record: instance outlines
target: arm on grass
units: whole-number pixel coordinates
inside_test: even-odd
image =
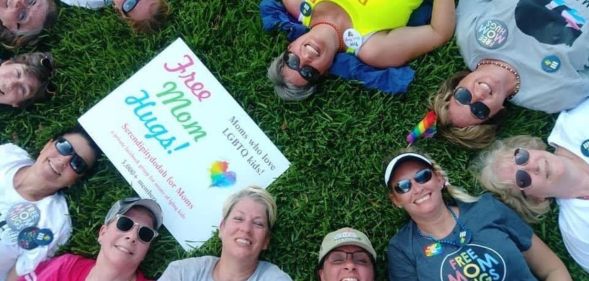
[[[455,4],[454,0],[434,0],[431,24],[420,26],[412,26],[402,27],[385,32],[385,31],[374,34],[361,48],[358,56],[362,61],[371,66],[383,68],[403,65],[417,57],[431,51],[449,41],[453,34],[455,26]]]
[[[286,8],[286,9],[291,16],[295,18],[298,18],[300,11],[300,6],[303,1],[304,0],[282,0],[282,2]]]
[[[535,233],[532,237],[532,242],[531,246],[527,251],[523,252],[525,258],[531,270],[540,280],[553,281],[570,281],[572,279],[567,269],[564,264],[556,255]]]

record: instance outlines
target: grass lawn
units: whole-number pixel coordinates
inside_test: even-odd
[[[410,64],[418,71],[408,94],[393,96],[362,88],[358,83],[332,79],[324,83],[316,95],[305,101],[297,103],[285,103],[276,97],[266,75],[268,63],[286,47],[284,34],[269,34],[262,31],[256,0],[231,1],[211,0],[203,1],[171,0],[172,14],[170,21],[161,32],[151,35],[135,35],[117,17],[113,9],[95,11],[61,6],[57,26],[48,33],[36,50],[51,50],[59,64],[55,80],[60,92],[49,101],[36,104],[25,111],[4,107],[0,108],[0,143],[13,142],[32,151],[38,151],[53,133],[74,124],[77,118],[125,80],[178,37],[182,37],[197,55],[293,164],[268,190],[277,198],[279,215],[269,250],[261,257],[278,265],[296,280],[314,280],[314,271],[321,239],[326,233],[344,226],[351,226],[368,233],[378,254],[377,280],[386,280],[385,249],[388,241],[407,220],[405,211],[391,207],[382,182],[382,160],[395,150],[406,146],[405,135],[425,114],[428,97],[442,80],[464,66],[454,42]],[[99,162],[97,175],[67,192],[74,228],[72,239],[61,251],[93,256],[98,252],[97,232],[110,205],[116,200],[134,193],[107,158],[103,157]],[[465,187],[475,195],[481,191],[467,169],[476,152],[452,145],[440,138],[418,141],[419,148],[429,153],[445,168],[454,184]],[[170,261],[192,256],[220,255],[220,241],[216,238],[207,241],[203,247],[186,254],[164,228],[163,235],[157,239],[141,268],[148,276],[158,277]],[[500,135],[531,134],[545,138],[553,125],[556,116],[510,107],[507,122]],[[568,255],[561,240],[554,212],[534,228],[536,232],[562,258],[576,280],[589,280],[587,276]]]

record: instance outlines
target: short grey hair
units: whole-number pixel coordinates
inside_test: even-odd
[[[276,221],[277,213],[277,206],[273,197],[268,191],[259,187],[255,186],[250,186],[239,191],[231,195],[225,202],[223,206],[223,220],[226,220],[233,208],[240,200],[245,198],[249,198],[262,205],[266,208],[267,221],[269,226],[269,230],[273,227]]]
[[[268,78],[272,81],[274,88],[275,93],[282,99],[288,101],[300,101],[305,99],[312,95],[316,91],[316,86],[310,82],[305,86],[302,87],[296,86],[284,80],[284,78],[282,74],[282,70],[285,65],[283,58],[285,52],[282,52],[279,56],[275,57],[269,66],[267,74]]]

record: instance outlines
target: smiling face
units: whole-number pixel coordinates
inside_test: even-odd
[[[0,20],[3,26],[16,35],[31,34],[39,33],[43,29],[43,25],[47,16],[49,6],[48,2],[49,0],[0,0]]]
[[[323,37],[316,34],[312,28],[310,31],[304,34],[292,42],[288,47],[287,51],[292,53],[299,57],[300,61],[299,68],[308,65],[318,70],[321,75],[325,74],[330,67],[336,54],[330,47],[333,43],[328,41]],[[302,87],[310,83],[302,77],[297,70],[293,70],[287,66],[283,66],[282,73],[284,80],[296,86]]]
[[[126,270],[129,268],[137,268],[146,255],[151,243],[147,243],[140,240],[138,236],[138,229],[139,225],[147,226],[153,228],[153,220],[152,216],[148,210],[144,208],[132,208],[124,214],[138,224],[128,231],[124,232],[119,230],[116,225],[116,221],[112,221],[107,225],[103,225],[100,230],[98,240],[101,246],[97,261],[106,263],[115,268],[122,268]]]
[[[0,64],[0,104],[5,104],[17,107],[25,101],[34,97],[40,86],[40,81],[33,75],[27,71],[27,67],[23,64],[17,63],[13,63],[8,61]]]
[[[462,87],[468,90],[472,96],[470,103],[481,102],[487,106],[490,110],[489,116],[492,117],[503,108],[503,103],[510,93],[507,87],[501,80],[494,77],[493,73],[481,68],[474,71],[465,76],[458,84],[457,87]],[[451,124],[457,127],[466,127],[483,123],[483,122],[489,119],[482,120],[472,115],[470,106],[462,104],[452,96],[449,103],[448,110],[449,117]]]
[[[236,258],[250,260],[257,260],[261,251],[267,249],[270,240],[269,227],[266,207],[262,204],[255,201],[249,197],[245,197],[235,204],[225,219],[221,222],[219,232],[222,243],[222,252],[221,256],[227,255]]]
[[[369,253],[357,246],[347,245],[336,248],[333,250],[325,257],[323,266],[319,271],[319,276],[321,281],[374,281],[374,267]],[[345,260],[343,258],[345,254]]]
[[[55,140],[51,140],[43,148],[33,166],[36,172],[46,183],[59,188],[73,185],[80,177],[71,167],[70,162],[73,156],[71,155],[61,155],[55,145]],[[67,134],[62,137],[67,140],[72,146],[76,154],[80,156],[88,166],[88,168],[93,167],[95,160],[95,155],[92,149],[86,140],[78,134]]]
[[[444,178],[438,173],[434,171],[430,180],[426,182],[422,183],[415,181],[415,177],[417,172],[425,168],[432,168],[424,162],[413,160],[408,160],[395,169],[390,182],[389,191],[389,197],[393,204],[406,210],[411,217],[418,216],[427,216],[439,208],[444,206],[441,190],[444,185]],[[392,188],[395,184],[404,179],[410,179],[411,183],[411,187],[407,193],[399,193]]]
[[[142,21],[147,19],[153,16],[157,10],[160,4],[159,0],[139,0],[134,8],[129,12],[125,14],[122,9],[125,0],[114,0],[113,4],[115,8],[119,13],[122,17],[131,19],[134,21]]]
[[[527,163],[517,166],[512,155],[508,155],[497,162],[495,169],[499,181],[512,183],[511,186],[517,193],[521,189],[516,184],[516,174],[518,170],[524,171],[530,176],[531,184],[525,188],[521,188],[527,197],[542,200],[549,196],[552,193],[551,190],[559,187],[567,171],[566,163],[562,158],[544,150],[526,149],[529,154]]]

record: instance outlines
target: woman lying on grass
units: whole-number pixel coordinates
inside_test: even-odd
[[[582,129],[589,121],[589,99],[573,110],[562,112],[558,118],[554,128],[548,139],[548,143],[555,148],[554,153],[547,152],[545,143],[539,138],[527,136],[512,137],[495,143],[488,151],[481,156],[481,164],[482,168],[480,176],[481,184],[489,190],[498,194],[504,202],[516,210],[530,222],[537,222],[542,215],[549,211],[551,199],[554,198],[559,207],[559,227],[565,245],[569,253],[584,270],[589,272],[589,215],[589,157],[589,130]]]
[[[290,15],[298,19],[311,30],[288,45],[287,50],[273,60],[268,70],[268,75],[278,96],[286,100],[303,100],[314,92],[318,81],[329,69],[337,52],[348,52],[354,54],[367,65],[384,68],[403,65],[417,57],[431,51],[447,42],[453,34],[455,22],[454,0],[434,0],[431,24],[420,26],[406,26],[412,12],[421,5],[422,0],[391,0],[345,1],[338,0],[324,1],[282,0]]]
[[[38,37],[42,30],[50,27],[55,23],[57,16],[57,8],[55,2],[52,0],[6,0],[2,2],[0,10],[0,43],[9,48],[18,47],[36,43]]]
[[[15,280],[17,276],[32,272],[39,263],[54,254],[58,247],[66,242],[70,236],[72,228],[67,204],[64,197],[60,191],[73,185],[90,172],[99,154],[99,149],[82,128],[78,126],[57,135],[46,143],[35,161],[31,159],[30,155],[23,149],[11,143],[0,145],[0,280]]]
[[[35,52],[18,55],[5,61],[0,64],[0,104],[9,105],[13,107],[23,108],[31,104],[35,101],[43,98],[49,93],[55,91],[49,81],[53,74],[55,63],[50,53]]]

